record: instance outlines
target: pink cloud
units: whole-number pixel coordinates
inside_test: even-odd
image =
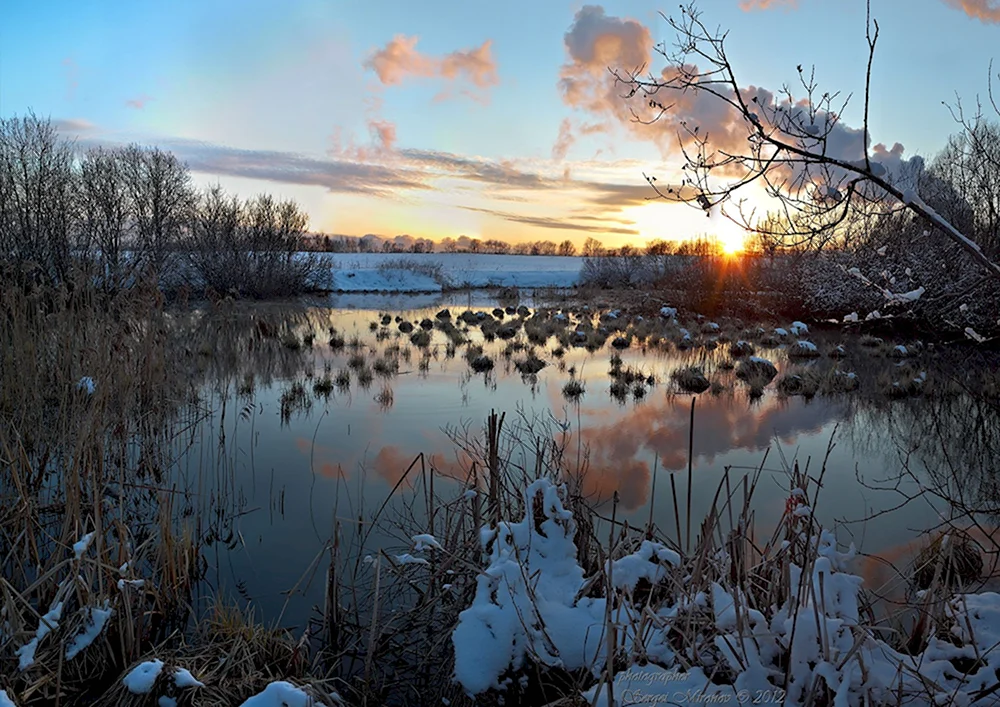
[[[552,149],[552,159],[559,161],[564,159],[569,149],[575,141],[575,137],[573,136],[571,123],[569,119],[563,119],[560,125],[559,133],[555,144]]]
[[[351,136],[344,138],[342,129],[338,126],[334,130],[331,139],[332,144],[329,153],[335,157],[362,162],[377,162],[387,159],[393,155],[395,151],[397,134],[395,123],[377,118],[370,118],[367,122],[367,126],[371,140],[370,144],[364,145],[357,144]]]
[[[369,122],[369,129],[374,139],[376,144],[385,150],[392,150],[396,141],[396,127],[393,123],[383,120],[377,120]]]
[[[1000,23],[1000,6],[996,0],[943,0],[947,5],[965,12],[968,16],[979,20],[984,23]]]
[[[397,35],[383,48],[375,52],[365,61],[364,66],[374,71],[383,85],[398,85],[408,78],[437,78],[453,81],[464,78],[480,89],[485,89],[498,83],[497,66],[491,54],[491,40],[486,40],[479,47],[454,51],[442,57],[434,57],[424,54],[417,49],[418,37],[414,36]]]
[[[740,7],[743,11],[766,10],[781,6],[792,8],[797,7],[797,0],[741,0]]]

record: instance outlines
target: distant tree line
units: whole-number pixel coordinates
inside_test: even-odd
[[[52,122],[30,115],[0,119],[0,262],[6,277],[20,278],[26,283],[70,285],[83,272],[105,290],[116,290],[153,276],[164,289],[191,286],[251,297],[275,296],[303,291],[316,283],[322,272],[317,257],[301,253],[308,217],[295,202],[261,195],[243,201],[218,186],[196,190],[187,167],[168,151],[136,145],[78,150],[73,142],[60,135]]]
[[[617,247],[607,247],[598,239],[589,237],[580,249],[569,239],[556,243],[548,240],[510,243],[497,239],[480,240],[463,236],[458,238],[445,238],[438,242],[423,238],[415,238],[405,235],[388,238],[370,234],[361,237],[338,235],[311,234],[306,241],[306,247],[311,250],[340,253],[430,253],[434,252],[455,253],[460,252],[486,254],[571,257],[581,255],[588,258],[645,255],[659,256],[678,255],[720,255],[723,249],[716,238],[706,234],[682,241],[654,240],[643,246],[628,244]]]
[[[577,255],[577,246],[569,239],[558,243],[547,240],[513,243],[497,239],[480,239],[463,236],[457,238],[447,237],[437,242],[424,238],[414,238],[408,235],[401,235],[390,238],[369,234],[360,237],[340,235],[313,234],[308,239],[308,248],[315,250],[340,253],[428,253],[436,252],[455,253],[499,254],[503,255],[560,256],[571,257]]]

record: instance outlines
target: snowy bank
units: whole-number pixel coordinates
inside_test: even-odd
[[[513,287],[528,289],[548,287],[571,288],[578,284],[583,258],[549,256],[479,255],[465,253],[421,254],[343,254],[323,253],[319,256],[332,268],[332,289],[337,292],[393,292],[420,293],[439,292],[445,289],[499,287]]]
[[[605,565],[598,577],[587,577],[577,557],[575,519],[564,505],[565,490],[543,479],[530,484],[524,495],[524,518],[481,530],[487,565],[477,578],[475,597],[454,628],[455,678],[469,694],[515,691],[533,667],[589,671],[597,683],[583,695],[589,701],[610,706],[607,685],[607,629],[611,625],[618,655],[627,657],[630,667],[613,677],[613,704],[711,702],[804,704],[817,694],[829,694],[829,704],[843,706],[869,704],[966,704],[991,695],[1000,672],[1000,594],[956,595],[944,605],[945,625],[939,626],[920,653],[911,656],[895,649],[870,627],[861,610],[863,580],[849,571],[855,551],[839,552],[833,534],[814,526],[805,492],[795,488],[788,500],[786,523],[798,552],[786,541],[777,551],[777,562],[787,569],[787,595],[782,602],[765,607],[742,581],[732,587],[732,559],[725,550],[716,551],[710,568],[695,558],[688,564],[666,546],[646,539],[637,550]],[[609,608],[607,594],[615,596]]]

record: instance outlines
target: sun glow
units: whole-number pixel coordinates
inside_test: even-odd
[[[720,246],[724,254],[729,256],[741,253],[745,249],[747,236],[746,231],[742,228],[728,219],[722,216],[712,217],[714,234],[717,238]]]
[[[622,217],[633,224],[643,243],[659,240],[677,242],[677,243],[705,238],[716,240],[723,253],[727,255],[734,255],[743,252],[746,246],[747,234],[745,230],[721,214],[713,213],[707,220],[704,212],[684,204],[655,202],[639,206],[634,206],[623,210]]]

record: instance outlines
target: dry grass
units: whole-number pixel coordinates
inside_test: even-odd
[[[792,582],[792,576],[811,578],[826,554],[820,551],[819,527],[810,509],[816,506],[827,460],[809,474],[794,460],[784,466],[788,490],[796,489],[773,533],[759,536],[755,529],[751,502],[765,466],[745,474],[725,471],[707,515],[692,527],[690,498],[687,505],[673,486],[666,499],[675,505],[676,528],[615,522],[616,505],[595,506],[586,493],[587,461],[571,452],[577,440],[560,428],[521,417],[508,429],[499,415],[491,419],[483,435],[467,429],[452,431],[469,475],[465,486],[476,494],[435,498],[429,488],[433,474],[422,454],[412,463],[413,496],[434,508],[429,527],[445,548],[433,555],[433,562],[410,573],[394,563],[390,552],[377,557],[377,568],[366,573],[377,589],[367,600],[397,608],[391,616],[382,614],[374,627],[359,615],[356,631],[372,633],[367,645],[383,647],[370,661],[371,672],[355,680],[349,693],[371,695],[367,686],[395,679],[379,667],[418,660],[420,704],[472,704],[449,680],[454,659],[447,640],[462,610],[469,605],[481,575],[483,546],[479,540],[479,528],[526,515],[531,507],[540,519],[543,503],[522,498],[526,478],[545,477],[566,484],[560,498],[573,515],[577,559],[586,576],[584,593],[588,601],[609,598],[642,609],[626,615],[615,631],[640,636],[648,635],[667,611],[671,615],[669,636],[671,653],[683,657],[683,665],[700,666],[715,684],[732,684],[734,677],[719,642],[724,636],[710,607],[697,597],[712,597],[716,584],[746,601],[768,626],[784,605],[810,606],[822,601],[815,582]],[[597,679],[587,671],[569,671],[529,652],[526,664],[510,673],[513,679],[501,696],[504,703],[533,705],[581,705],[580,692],[611,678],[631,661],[647,655],[641,643],[627,651],[624,646]],[[643,579],[632,589],[613,589],[606,560],[633,554],[647,539],[675,550],[681,559],[677,566],[662,565],[662,577],[654,582]],[[929,625],[940,619],[952,590],[942,579],[940,568],[927,590],[934,599],[919,606]],[[400,538],[428,530],[428,513],[388,521]],[[808,698],[801,703],[817,707],[829,703],[822,678],[811,677],[815,684],[800,686]],[[902,650],[927,638],[920,624],[898,634],[889,642]],[[774,659],[774,685],[788,688],[790,647]],[[874,622],[870,595],[861,592],[861,622]],[[737,632],[752,646],[750,624],[737,611]],[[499,705],[500,693],[479,694],[474,704]],[[535,459],[530,470],[523,467],[524,458]],[[545,625],[531,624],[544,634]],[[435,590],[447,584],[449,592]]]
[[[173,491],[170,464],[185,431],[196,425],[204,413],[188,386],[208,373],[230,383],[245,398],[252,398],[257,384],[270,384],[273,376],[295,375],[303,348],[287,346],[296,336],[289,323],[220,308],[188,322],[165,313],[155,284],[111,296],[97,294],[78,282],[73,291],[0,289],[0,553],[0,605],[4,650],[25,645],[44,626],[51,628],[38,642],[33,662],[23,670],[8,654],[0,663],[0,682],[18,705],[129,704],[113,696],[120,671],[142,656],[177,640],[193,617],[192,589],[201,581],[200,542],[208,534],[226,532],[198,513],[188,513],[191,501]],[[98,609],[112,612],[94,642],[69,659],[66,651]],[[300,382],[288,389],[289,401],[304,405],[305,387]],[[226,499],[217,499],[218,520],[235,516]],[[40,619],[57,607],[62,607],[59,621]],[[93,391],[78,385],[85,377],[93,381]],[[73,545],[85,537],[90,540],[76,552]]]

